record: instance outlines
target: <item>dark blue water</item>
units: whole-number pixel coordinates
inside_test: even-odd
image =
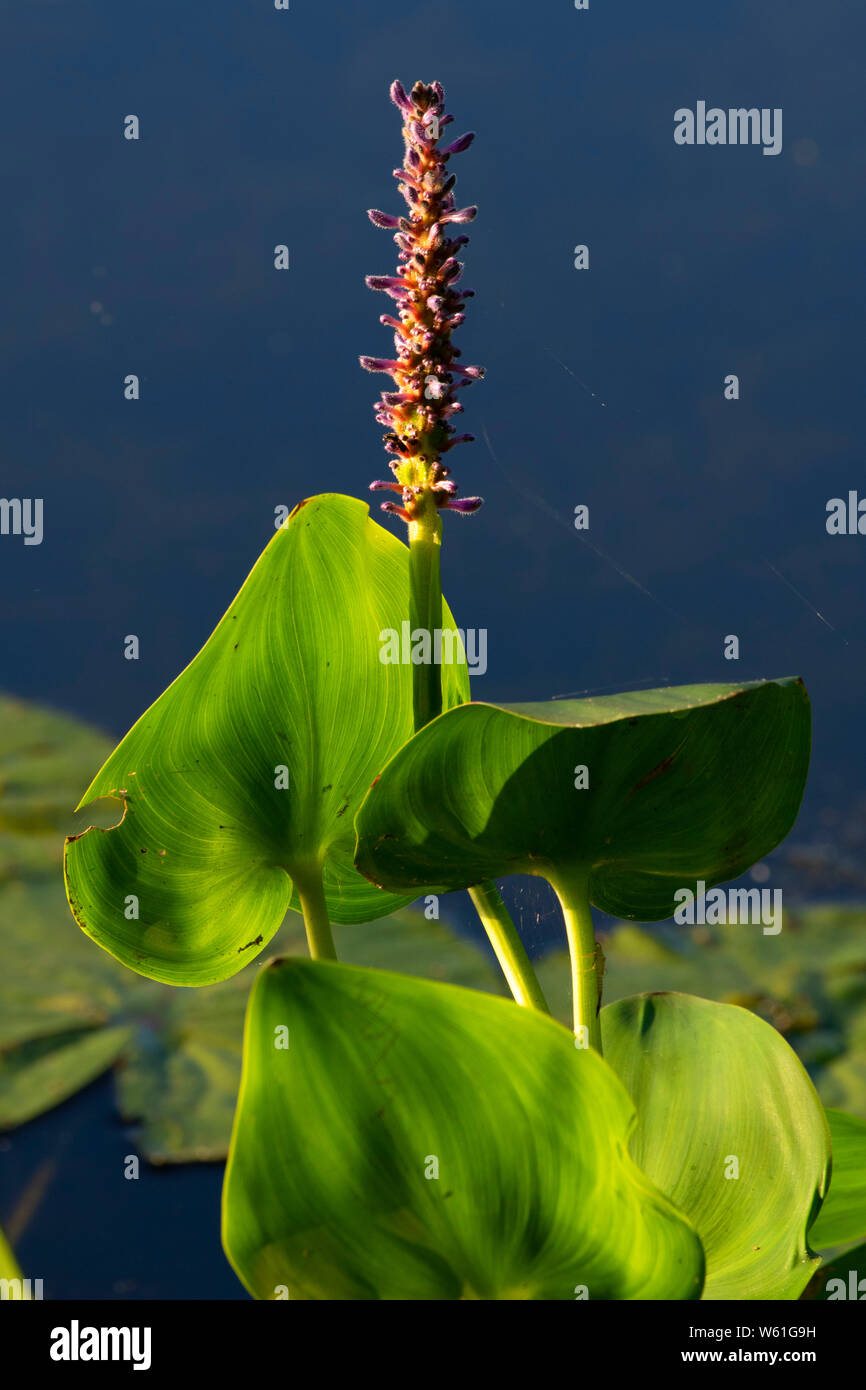
[[[156,1168],[141,1163],[139,1179],[125,1179],[126,1156],[137,1152],[128,1132],[115,1117],[112,1080],[104,1078],[49,1114],[0,1139],[0,1207],[24,1274],[32,1280],[42,1278],[44,1299],[247,1298],[220,1248],[219,1230],[222,1164]]]
[[[381,382],[358,369],[357,356],[391,349],[363,275],[392,267],[393,244],[366,221],[366,207],[398,208],[399,121],[386,96],[392,78],[443,80],[457,124],[479,136],[459,163],[461,201],[478,203],[465,280],[477,290],[462,339],[463,361],[485,363],[489,378],[465,394],[465,424],[480,440],[457,455],[462,490],[488,498],[479,516],[449,522],[444,559],[445,586],[461,626],[489,629],[489,670],[474,689],[484,699],[539,699],[566,693],[801,673],[815,704],[815,754],[797,838],[837,846],[857,817],[864,762],[864,537],[826,534],[826,500],[866,486],[862,437],[864,173],[866,149],[860,93],[865,18],[846,0],[705,6],[595,1],[582,13],[567,0],[325,4],[296,0],[282,13],[266,1],[134,5],[36,0],[2,17],[3,359],[2,495],[44,498],[44,543],[0,536],[0,687],[77,713],[120,735],[200,647],[272,532],[274,507],[322,490],[362,495],[384,466],[371,403]],[[236,1286],[215,1249],[217,1171],[146,1176],[136,1196],[98,1176],[111,1143],[100,1088],[63,1110],[84,1125],[24,1243],[28,1264],[53,1269],[54,1291],[109,1293],[112,1279],[171,1296],[223,1296]],[[674,145],[673,111],[696,103],[783,108],[783,152]],[[21,1176],[62,1133],[50,1116],[12,1141]],[[590,531],[578,536],[571,519],[577,503],[590,506]],[[202,1257],[176,1251],[178,1229],[194,1235]],[[123,400],[125,374],[141,376],[141,400]],[[141,660],[123,660],[123,637],[139,634]],[[291,270],[273,270],[275,244],[290,246]],[[573,269],[575,244],[590,245],[590,270]],[[141,140],[122,139],[128,113],[141,118]],[[740,636],[740,662],[722,657],[727,634]],[[740,400],[723,399],[726,374],[739,374]]]

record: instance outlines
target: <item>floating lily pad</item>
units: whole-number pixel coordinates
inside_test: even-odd
[[[111,743],[102,733],[74,718],[10,696],[0,695],[0,882],[56,872],[62,858],[62,836],[84,828],[83,817],[77,820],[73,812],[83,783],[111,749]],[[110,824],[117,819],[116,809],[97,818],[100,824]]]
[[[118,1106],[125,1119],[138,1122],[138,1142],[143,1153],[154,1163],[221,1159],[227,1152],[240,1074],[244,1010],[254,971],[249,970],[223,983],[201,989],[174,988],[144,980],[101,951],[71,924],[58,871],[54,881],[0,885],[0,940],[3,950],[3,970],[0,974],[0,1129],[11,1129],[48,1110],[117,1063]],[[480,952],[457,938],[445,922],[428,922],[418,910],[407,909],[373,924],[334,930],[340,956],[361,964],[398,963],[404,970],[485,989],[500,990],[499,980]],[[292,952],[306,952],[303,921],[291,912],[272,946]]]
[[[255,976],[255,967],[224,983],[202,989],[175,989],[159,986],[159,1006],[137,1018],[136,1047],[118,1074],[119,1109],[127,1118],[141,1120],[140,1137],[145,1151],[153,1162],[223,1158],[227,1153],[240,1078],[244,1016],[250,986]],[[334,934],[340,958],[365,966],[400,963],[406,971],[436,980],[449,979],[477,989],[502,992],[498,977],[477,950],[459,940],[444,922],[428,923],[418,911],[407,909],[363,927],[337,927]],[[302,918],[292,913],[268,949],[307,954]]]

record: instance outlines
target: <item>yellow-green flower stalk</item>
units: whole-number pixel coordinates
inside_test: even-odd
[[[483,368],[460,365],[451,335],[463,320],[466,299],[473,293],[459,288],[463,267],[456,257],[467,236],[450,237],[450,227],[472,221],[477,208],[457,208],[453,191],[457,176],[447,171],[451,158],[472,144],[471,133],[440,147],[441,132],[454,119],[446,113],[442,84],[415,83],[410,97],[396,80],[389,94],[403,116],[404,162],[394,173],[407,204],[405,217],[372,210],[368,214],[375,225],[394,230],[399,255],[396,275],[367,277],[367,285],[394,298],[397,313],[380,316],[383,323],[394,330],[396,358],[361,357],[365,369],[391,375],[397,390],[384,392],[375,407],[377,421],[386,426],[385,449],[391,455],[392,481],[374,481],[370,489],[396,491],[401,500],[383,502],[383,510],[395,513],[408,523],[410,554],[410,619],[413,631],[429,631],[431,644],[443,621],[439,564],[443,510],[466,513],[478,510],[482,498],[460,498],[443,456],[473,436],[458,434],[450,421],[463,410],[457,392],[483,375]],[[418,729],[441,712],[441,679],[436,666],[413,667],[415,721]]]
[[[454,196],[455,175],[447,169],[452,156],[467,150],[475,136],[470,132],[440,147],[441,131],[454,120],[446,113],[442,84],[415,83],[410,96],[396,80],[391,87],[391,98],[403,116],[404,162],[394,173],[408,208],[405,217],[370,209],[368,214],[374,225],[394,231],[399,261],[395,275],[366,277],[369,288],[387,293],[396,303],[396,313],[380,316],[383,323],[394,330],[396,358],[360,357],[363,368],[392,376],[396,390],[383,393],[375,408],[377,420],[387,428],[384,440],[395,479],[371,483],[371,489],[398,492],[401,501],[385,501],[383,508],[407,521],[410,556],[410,617],[412,630],[430,633],[429,651],[436,650],[435,634],[442,624],[440,561],[443,510],[471,514],[483,504],[480,497],[461,498],[442,456],[474,436],[457,433],[451,420],[463,410],[457,393],[484,375],[483,367],[462,365],[451,338],[465,318],[465,302],[474,292],[460,287],[463,267],[456,256],[469,237],[449,235],[452,227],[469,224],[478,212],[474,206],[458,208]],[[547,1005],[520,938],[495,885],[487,881],[468,890],[517,1002],[546,1011]],[[435,663],[413,665],[413,700],[416,731],[442,712],[441,671]]]

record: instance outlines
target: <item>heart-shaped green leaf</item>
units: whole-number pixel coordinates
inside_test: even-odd
[[[823,1108],[798,1058],[774,1028],[744,1009],[679,994],[640,995],[605,1007],[600,1015],[605,1058],[625,1084],[636,1105],[639,1120],[629,1148],[637,1163],[689,1218],[701,1236],[707,1257],[705,1300],[797,1299],[819,1263],[809,1252],[806,1233],[826,1188],[830,1153],[829,1134]]]
[[[54,1106],[114,1064],[119,1112],[136,1123],[134,1145],[153,1163],[222,1159],[227,1153],[240,1076],[244,1010],[254,972],[242,972],[219,985],[190,990],[154,983],[130,971],[82,934],[71,930],[62,881],[62,834],[80,831],[87,822],[71,813],[76,787],[83,786],[90,769],[112,751],[105,736],[70,717],[0,695],[0,858],[0,1131],[13,1129]],[[411,974],[496,991],[505,987],[484,956],[443,920],[429,921],[418,910],[407,908],[357,929],[338,925],[335,935],[340,958],[360,966],[387,964]],[[303,921],[291,912],[268,949],[295,954],[306,950]],[[114,808],[104,820],[108,826],[118,819]]]
[[[69,902],[82,930],[133,970],[167,983],[199,985],[226,978],[246,965],[275,933],[299,883],[316,878],[323,857],[327,909],[333,922],[360,922],[383,916],[415,895],[392,896],[373,887],[352,868],[353,814],[378,770],[413,731],[411,665],[382,663],[382,632],[399,630],[409,606],[408,549],[369,518],[365,503],[329,494],[301,503],[275,535],[219,625],[193,661],[136,724],[101,769],[82,800],[115,795],[123,801],[123,817],[114,829],[90,831],[68,842],[65,862]],[[448,706],[468,697],[464,663],[443,666],[443,698]]]
[[[741,685],[680,687],[584,700],[508,706],[472,703],[442,714],[395,754],[359,811],[357,865],[367,877],[389,891],[409,891],[419,885],[438,885],[440,891],[465,887],[499,875],[570,870],[587,875],[590,899],[611,915],[643,920],[663,919],[675,910],[674,892],[702,880],[709,886],[734,877],[774,847],[791,830],[803,792],[810,748],[809,702],[801,680],[791,679]]]
[[[815,1221],[809,1231],[809,1242],[816,1249],[838,1246],[866,1237],[866,1122],[840,1111],[828,1109],[826,1113],[830,1129],[832,1148],[832,1172],[829,1192]]]
[[[243,1077],[224,1192],[223,1233],[226,1252],[245,1286],[258,1298],[343,1299],[681,1299],[699,1296],[704,1259],[695,1232],[630,1159],[625,1146],[635,1115],[625,1090],[599,1054],[575,1048],[571,1034],[543,1014],[473,991],[330,962],[275,960],[260,972],[251,996],[246,1027]]]

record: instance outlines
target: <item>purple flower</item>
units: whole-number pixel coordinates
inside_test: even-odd
[[[366,356],[361,356],[359,359],[361,366],[366,370],[371,372],[392,374],[401,368],[401,363],[397,361]]]
[[[390,291],[393,290],[404,290],[409,288],[409,282],[398,277],[380,276],[375,276],[371,275],[366,277],[366,283],[368,287],[374,290]]]
[[[479,497],[472,497],[470,498],[462,498],[450,499],[444,503],[445,509],[465,514],[469,514],[478,510],[483,503],[483,498]]]
[[[395,80],[390,89],[391,100],[404,112],[408,114],[412,112],[413,108],[411,103],[404,89],[399,81]]]
[[[384,229],[395,229],[399,227],[401,219],[398,216],[390,215],[374,209],[368,209],[368,216],[373,224]]]
[[[443,216],[442,220],[449,223],[467,223],[473,220],[477,215],[478,210],[476,206],[471,206],[458,211],[448,212]]]
[[[454,154],[460,153],[468,149],[475,138],[475,132],[470,132],[460,137],[442,150],[443,157],[448,157]]]

